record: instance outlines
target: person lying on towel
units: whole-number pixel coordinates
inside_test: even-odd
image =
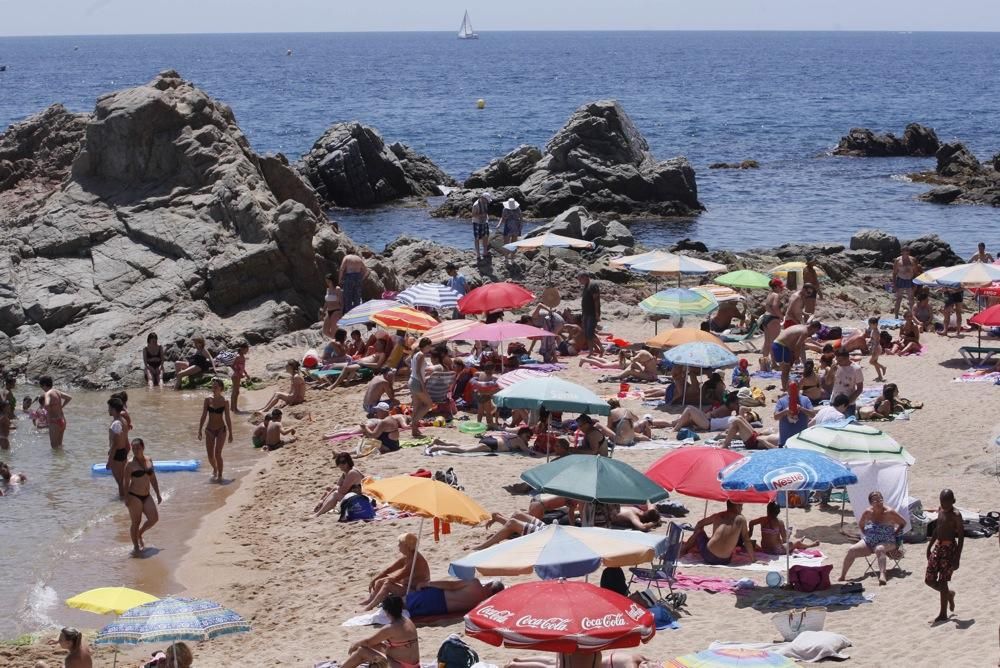
[[[405,599],[406,608],[412,617],[422,617],[443,616],[451,614],[462,614],[472,609],[482,602],[504,589],[503,583],[496,579],[485,584],[476,579],[467,581],[457,580],[446,580],[430,581],[417,590],[409,593]]]

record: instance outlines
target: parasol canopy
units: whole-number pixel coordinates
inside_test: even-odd
[[[774,494],[770,492],[723,490],[719,479],[719,473],[727,466],[744,458],[744,455],[729,449],[709,447],[686,447],[669,452],[651,465],[644,475],[669,491],[701,499],[716,501],[732,501],[736,503],[767,503],[773,499]]]
[[[637,504],[658,501],[669,496],[666,491],[639,471],[619,460],[601,456],[581,454],[566,456],[524,471],[520,477],[533,488],[541,492],[589,502],[629,504]]]
[[[413,332],[422,332],[428,330],[437,325],[438,321],[428,314],[407,306],[397,305],[395,307],[383,310],[371,316],[372,321],[389,329],[402,330]]]
[[[484,313],[516,309],[526,305],[535,299],[535,295],[521,286],[514,283],[501,282],[499,283],[488,283],[472,290],[458,301],[458,308],[463,314]]]

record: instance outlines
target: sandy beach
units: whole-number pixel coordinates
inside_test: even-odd
[[[417,518],[340,525],[332,515],[313,520],[310,512],[323,488],[331,483],[333,449],[321,435],[358,422],[360,391],[355,388],[311,393],[306,407],[313,421],[290,421],[299,431],[299,442],[276,453],[261,453],[261,461],[221,509],[207,517],[192,542],[177,575],[188,594],[216,599],[252,619],[254,633],[203,644],[197,648],[198,665],[230,665],[235,657],[253,657],[253,664],[299,666],[330,659],[345,660],[348,645],[371,632],[371,627],[343,628],[340,623],[359,612],[369,578],[393,558],[397,535],[417,528]],[[863,581],[867,592],[875,593],[875,602],[828,613],[826,627],[852,640],[852,666],[981,666],[995,659],[998,585],[996,575],[997,545],[995,539],[967,539],[962,564],[953,581],[957,596],[956,620],[935,627],[928,624],[937,612],[937,594],[924,585],[925,545],[910,545],[903,563],[905,577],[892,576],[883,588],[871,575]],[[994,438],[999,427],[991,408],[994,385],[951,382],[964,370],[956,350],[976,337],[967,333],[960,339],[927,335],[927,352],[918,356],[886,359],[889,380],[898,384],[904,397],[925,403],[909,420],[878,424],[908,448],[918,461],[910,472],[910,492],[933,510],[941,487],[954,488],[960,507],[985,512],[997,505]],[[778,638],[768,614],[743,606],[733,594],[690,592],[680,629],[663,631],[639,651],[657,661],[702,648],[714,641],[768,641]],[[419,468],[455,469],[468,494],[492,511],[509,512],[526,507],[527,497],[511,496],[501,488],[538,461],[507,455],[494,457],[424,456],[417,448],[372,456],[357,462],[364,474],[382,477],[409,473]],[[848,546],[855,541],[839,533],[839,514],[814,508],[790,511],[795,532],[819,540],[836,577]],[[447,578],[447,565],[489,535],[483,528],[455,527],[450,535],[423,544],[435,578]],[[463,632],[461,618],[420,630],[422,658],[433,661],[439,644],[450,634]],[[600,374],[578,367],[574,358],[560,375],[609,395],[617,386],[596,384]],[[685,566],[681,572],[716,577],[750,577],[762,586],[765,573]],[[642,470],[666,452],[618,449],[615,456]],[[649,324],[623,320],[609,325],[617,336],[644,338]],[[499,664],[519,653],[472,641],[484,661]],[[701,517],[704,502],[674,495],[688,506],[692,523]],[[448,441],[469,441],[454,428],[426,430]],[[771,389],[762,416],[769,425],[776,390]],[[747,517],[763,515],[763,507],[746,506]],[[862,576],[864,563],[855,562],[850,576]],[[648,411],[636,402],[626,402],[639,413]],[[849,512],[846,526],[857,533]]]

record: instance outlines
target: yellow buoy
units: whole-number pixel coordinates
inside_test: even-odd
[[[481,99],[478,99],[476,103],[476,107],[481,110],[485,108],[486,104],[485,100],[480,98]]]

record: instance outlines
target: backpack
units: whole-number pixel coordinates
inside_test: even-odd
[[[346,522],[375,519],[375,510],[374,506],[369,498],[363,495],[357,494],[346,497],[340,504],[340,522]]]
[[[479,662],[479,656],[471,647],[464,642],[455,634],[451,634],[442,644],[439,649],[437,654],[438,668],[469,668]]]
[[[831,585],[830,580],[830,573],[833,567],[832,565],[828,564],[827,565],[816,567],[796,565],[791,567],[788,573],[789,579],[789,583],[795,591],[806,592],[812,592],[830,589]]]

